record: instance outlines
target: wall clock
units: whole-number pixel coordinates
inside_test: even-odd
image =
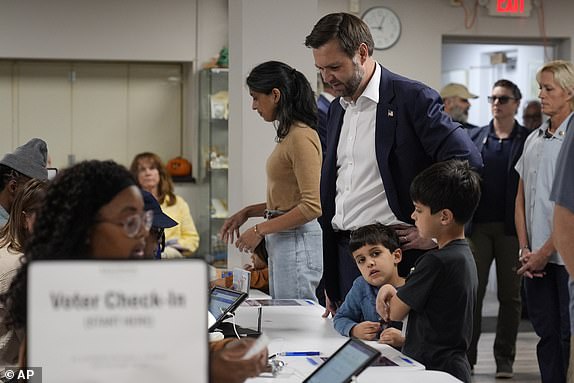
[[[369,9],[363,14],[362,19],[368,26],[372,35],[374,42],[374,48],[378,50],[388,49],[394,45],[399,39],[401,31],[401,27],[400,20],[396,13],[387,7],[377,6]]]

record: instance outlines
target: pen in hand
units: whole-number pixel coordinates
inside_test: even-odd
[[[269,356],[269,359],[276,358],[274,357],[281,356],[319,356],[321,352],[317,351],[303,351],[299,352],[281,352],[273,354],[274,355]]]

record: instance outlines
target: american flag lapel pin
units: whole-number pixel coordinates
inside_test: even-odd
[[[388,108],[387,115],[389,117],[394,117],[394,111],[389,109]]]

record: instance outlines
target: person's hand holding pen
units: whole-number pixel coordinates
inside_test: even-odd
[[[362,340],[375,340],[378,334],[381,330],[381,324],[378,322],[365,321],[355,325],[351,330],[351,336]]]

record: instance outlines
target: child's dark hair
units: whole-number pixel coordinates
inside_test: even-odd
[[[268,264],[268,253],[266,249],[266,245],[264,237],[260,243],[256,246],[253,252],[255,254],[260,258],[267,264]]]
[[[411,183],[410,192],[411,199],[415,202],[420,203],[430,208],[431,214],[435,214],[442,209],[449,209],[452,213],[456,222],[463,225],[471,219],[481,197],[480,184],[481,179],[478,173],[470,168],[468,161],[463,161],[454,159],[433,164],[429,167],[417,175]]]
[[[349,246],[351,253],[366,245],[376,245],[380,244],[387,248],[391,252],[393,252],[400,247],[399,239],[395,231],[388,226],[378,223],[364,226],[352,231],[350,235]]]

